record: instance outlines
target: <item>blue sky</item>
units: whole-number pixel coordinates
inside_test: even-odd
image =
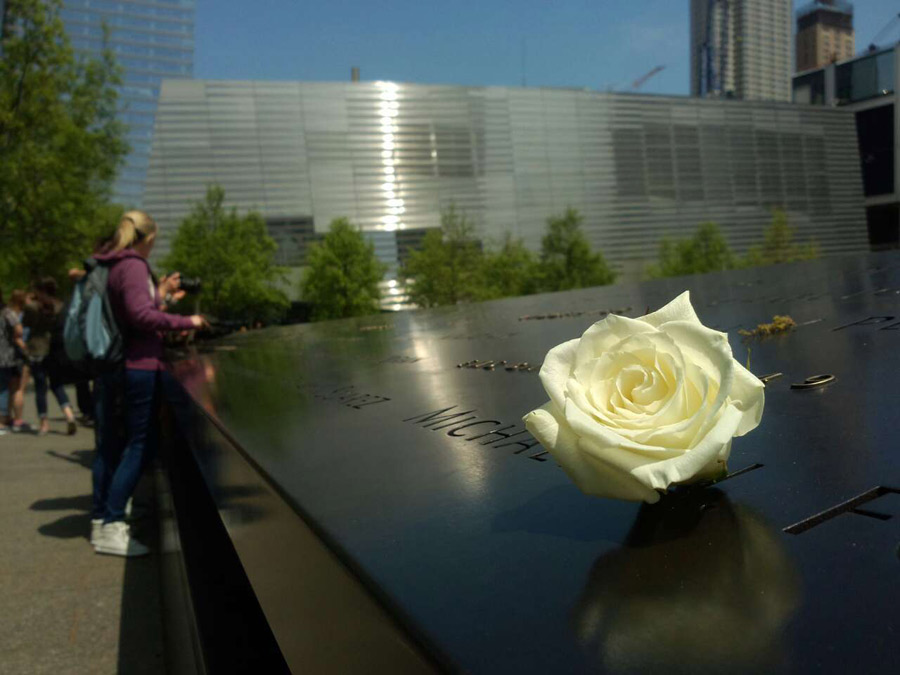
[[[351,65],[361,66],[362,79],[479,85],[521,85],[525,76],[528,86],[570,86],[603,89],[628,87],[632,81],[661,64],[666,69],[647,82],[642,90],[654,93],[687,94],[689,86],[689,0],[480,0],[415,0],[259,0],[197,0],[195,77],[219,79],[348,80]],[[897,0],[856,0],[857,50],[862,49],[900,8]],[[900,41],[900,29],[893,30],[888,39]]]

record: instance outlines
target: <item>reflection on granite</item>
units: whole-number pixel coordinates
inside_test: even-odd
[[[671,672],[778,672],[788,667],[779,634],[797,606],[799,577],[776,532],[751,510],[739,504],[732,504],[720,490],[695,488],[669,495],[658,504],[642,506],[622,548],[600,557],[593,565],[572,619],[581,645],[599,660],[600,670],[618,673]]]

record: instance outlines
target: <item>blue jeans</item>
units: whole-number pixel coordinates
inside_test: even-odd
[[[87,380],[80,380],[75,383],[76,395],[76,400],[80,413],[84,416],[94,418],[94,405],[91,387],[91,382]]]
[[[125,375],[124,368],[100,375],[94,382],[94,420],[95,456],[92,468],[93,498],[92,519],[102,519],[106,516],[108,494],[113,475],[119,463],[126,442],[125,425]]]
[[[48,388],[52,391],[61,409],[71,406],[68,397],[62,385],[51,381],[48,385],[49,376],[45,364],[40,362],[35,362],[30,365],[31,374],[34,380],[36,405],[38,411],[38,415],[41,419],[46,418],[48,413],[47,398]]]
[[[103,518],[104,523],[124,520],[126,503],[133,493],[143,469],[154,455],[158,444],[158,423],[157,414],[160,389],[159,372],[127,369],[122,373],[100,377],[96,402],[97,457],[94,468],[94,518]],[[121,429],[122,417],[117,399],[120,393],[124,404],[125,442],[122,444]]]

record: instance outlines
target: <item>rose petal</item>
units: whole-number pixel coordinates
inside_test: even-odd
[[[566,396],[565,397],[566,385],[575,363],[576,350],[580,340],[576,338],[561,344],[549,351],[540,370],[539,375],[541,381],[550,398],[560,409],[564,409]]]
[[[697,438],[705,436],[728,397],[734,380],[735,363],[726,335],[701,325],[682,321],[666,323],[660,328],[674,339],[684,353],[685,359],[703,370],[704,374],[717,384],[718,388],[714,401],[707,404],[708,423],[702,425]]]
[[[564,418],[572,430],[580,439],[592,441],[599,449],[610,448],[612,454],[608,457],[601,455],[601,459],[615,463],[622,468],[629,470],[635,465],[631,462],[641,463],[641,459],[634,460],[633,455],[642,454],[655,461],[661,456],[670,457],[681,451],[661,447],[642,444],[627,437],[615,429],[599,424],[570,399],[564,411]],[[626,452],[627,457],[618,455],[619,449]]]
[[[729,400],[738,409],[742,411],[743,416],[735,434],[741,437],[758,426],[762,417],[764,406],[764,393],[765,387],[764,383],[751,373],[735,360],[734,379],[729,395]]]
[[[587,329],[578,342],[575,360],[577,367],[607,352],[614,351],[618,343],[632,336],[643,334],[655,333],[656,329],[640,320],[615,315],[611,315]]]
[[[604,497],[634,501],[645,501],[652,503],[659,499],[659,494],[655,491],[647,488],[627,473],[616,469],[596,460],[578,448],[577,438],[568,427],[553,405],[549,403],[543,407],[531,412],[523,418],[526,428],[551,454],[578,487],[585,493]]]
[[[718,418],[716,423],[696,446],[680,456],[658,462],[644,464],[632,470],[631,474],[649,488],[664,489],[673,484],[687,481],[699,475],[714,473],[720,455],[724,450],[727,456],[731,441],[741,420],[742,412],[729,404]]]
[[[666,323],[673,321],[686,321],[697,324],[702,325],[694,310],[690,301],[690,295],[689,291],[685,291],[662,308],[656,311],[639,318],[639,320],[657,328]]]

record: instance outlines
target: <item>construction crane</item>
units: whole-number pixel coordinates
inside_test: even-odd
[[[630,90],[633,91],[637,91],[650,79],[656,75],[660,72],[665,69],[666,65],[661,65],[654,68],[650,71],[641,77],[634,81],[631,85]]]
[[[874,51],[878,49],[878,42],[893,29],[896,25],[900,25],[900,13],[899,13],[891,19],[873,39],[868,48],[868,51]]]

